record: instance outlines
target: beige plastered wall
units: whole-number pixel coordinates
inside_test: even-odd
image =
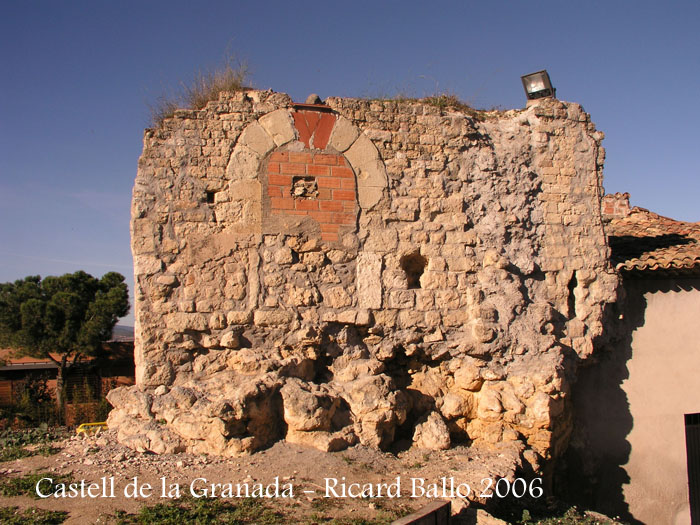
[[[574,389],[575,427],[571,450],[576,461],[570,463],[569,484],[582,483],[578,493],[584,496],[580,503],[610,515],[621,516],[626,522],[658,525],[690,523],[684,413],[700,413],[700,278],[672,279],[624,279],[626,297],[619,327],[619,339],[598,363],[582,371]]]
[[[645,304],[644,324],[635,330],[632,337],[632,358],[628,363],[629,378],[621,384],[627,396],[634,425],[628,437],[631,448],[629,460],[624,467],[631,481],[622,489],[633,516],[648,524],[690,524],[684,414],[700,412],[700,278],[693,281],[632,282],[628,285],[643,293]]]

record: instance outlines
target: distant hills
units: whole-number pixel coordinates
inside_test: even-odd
[[[134,339],[134,326],[116,325],[112,332],[112,340],[117,341],[130,341]]]

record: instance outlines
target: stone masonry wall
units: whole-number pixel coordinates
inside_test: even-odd
[[[544,98],[523,110],[469,115],[414,101],[376,101],[330,98],[325,105],[295,104],[283,93],[253,91],[224,95],[200,111],[179,111],[159,129],[147,130],[133,194],[132,239],[136,278],[136,386],[112,391],[109,424],[119,429],[119,439],[133,448],[161,453],[183,450],[228,455],[251,452],[282,439],[335,451],[356,443],[385,448],[404,438],[421,447],[438,450],[459,443],[493,444],[512,441],[532,464],[559,454],[570,433],[569,386],[577,361],[588,358],[602,329],[603,307],[614,299],[618,280],[611,270],[600,217],[602,138],[579,105]]]

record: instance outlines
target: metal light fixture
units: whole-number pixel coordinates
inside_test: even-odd
[[[546,70],[542,70],[537,72],[522,76],[521,78],[528,100],[532,100],[547,97],[555,97],[556,90],[552,85],[548,74]]]

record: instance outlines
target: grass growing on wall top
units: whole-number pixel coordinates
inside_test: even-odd
[[[250,89],[249,74],[247,66],[232,59],[228,59],[223,67],[212,70],[198,72],[190,84],[181,83],[180,90],[172,95],[161,95],[151,107],[151,127],[160,127],[164,120],[173,116],[178,109],[203,109],[209,101],[218,99],[220,92],[237,92]]]
[[[457,95],[447,92],[435,94],[419,100],[422,102],[438,108],[442,111],[450,110],[464,113],[478,120],[483,120],[489,117],[493,117],[493,114],[504,111],[502,107],[494,107],[487,109],[477,109],[470,104],[462,100]]]
[[[438,108],[442,114],[448,111],[463,113],[479,121],[494,117],[496,113],[506,111],[500,107],[496,107],[485,109],[476,108],[469,103],[462,100],[455,94],[451,92],[437,92],[423,97],[410,96],[403,93],[398,93],[394,95],[383,95],[367,97],[368,100],[385,101],[393,101],[399,103],[419,103],[424,104]]]

